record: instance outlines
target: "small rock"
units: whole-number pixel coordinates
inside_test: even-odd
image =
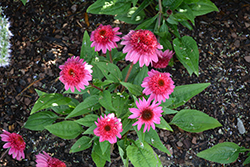
[[[250,63],[250,56],[245,56],[244,59],[248,62]]]
[[[238,37],[236,36],[238,35],[234,32],[230,35],[234,38]]]
[[[197,140],[196,137],[193,137],[192,139],[192,143],[194,144],[198,143],[195,141]]]
[[[250,23],[246,23],[245,21],[245,24],[246,28],[250,27]]]
[[[246,131],[242,121],[241,122],[240,118],[237,118],[237,126],[240,134],[244,134]]]
[[[24,102],[27,107],[31,102],[30,98],[24,98]]]
[[[178,141],[177,144],[180,148],[181,147],[183,146],[183,143],[180,141]]]
[[[234,43],[235,47],[240,47],[240,41],[238,40],[237,39]]]

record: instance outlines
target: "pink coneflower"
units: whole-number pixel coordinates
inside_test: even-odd
[[[154,68],[166,68],[169,63],[170,60],[174,54],[174,52],[172,51],[167,50],[163,52],[161,51],[158,52],[160,53],[158,58],[158,62],[153,62],[152,65]]]
[[[92,70],[91,71],[92,65],[88,65],[86,62],[82,62],[85,61],[78,56],[76,58],[74,57],[68,58],[64,65],[60,65],[59,67],[61,70],[59,80],[65,85],[65,89],[67,90],[70,88],[72,92],[74,92],[74,88],[75,86],[77,90],[80,91],[80,87],[83,91],[86,88],[84,87],[89,85],[89,81],[92,79],[92,74],[91,76]]]
[[[95,45],[95,51],[99,51],[102,50],[102,51],[105,55],[107,48],[110,52],[112,48],[116,48],[117,46],[116,42],[120,41],[121,38],[116,35],[119,35],[123,33],[119,32],[116,32],[121,28],[117,27],[113,28],[109,25],[103,26],[101,23],[100,25],[96,30],[91,33],[90,41],[92,41],[91,47],[94,47]]]
[[[147,30],[139,30],[133,31],[135,30],[130,30],[129,34],[125,35],[122,39],[124,39],[125,40],[121,42],[121,44],[126,46],[123,49],[123,53],[127,53],[125,60],[131,61],[134,65],[138,60],[141,68],[144,64],[148,67],[150,63],[159,61],[158,60],[158,54],[159,50],[157,49],[161,49],[164,47],[158,43],[156,38],[154,34],[151,31]]]
[[[21,135],[15,133],[11,133],[7,131],[3,130],[3,134],[0,134],[1,138],[2,141],[6,142],[8,142],[3,145],[3,148],[10,148],[8,154],[10,155],[12,154],[13,159],[21,160],[19,159],[23,158],[23,159],[25,158],[24,151],[26,144],[23,139]]]
[[[137,127],[138,131],[140,130],[143,124],[145,124],[144,129],[144,133],[147,129],[149,132],[151,125],[154,130],[155,128],[155,124],[153,123],[160,124],[160,119],[162,111],[162,107],[157,107],[161,104],[159,103],[156,104],[156,103],[154,100],[150,106],[151,100],[152,99],[145,100],[144,96],[142,101],[140,98],[139,100],[139,104],[136,100],[136,106],[139,108],[131,108],[129,109],[131,113],[134,113],[127,118],[132,119],[138,118],[137,119],[139,120],[133,124],[133,126],[138,125]]]
[[[46,153],[44,150],[42,155],[40,152],[37,156],[36,154],[36,167],[66,167],[65,163],[56,158],[53,158]]]
[[[150,99],[155,99],[155,100],[160,102],[162,99],[164,103],[165,102],[167,98],[168,99],[170,94],[173,92],[174,88],[175,88],[174,83],[170,77],[170,74],[168,73],[161,73],[152,69],[152,70],[148,72],[149,77],[145,77],[141,85],[141,86],[145,88],[143,91],[144,94],[149,95],[150,95]]]
[[[113,144],[117,142],[117,140],[116,136],[119,138],[121,138],[122,126],[121,119],[115,117],[114,113],[110,113],[112,114],[104,115],[104,119],[101,115],[100,119],[98,118],[97,122],[94,123],[98,126],[97,127],[94,131],[94,133],[96,136],[100,136],[99,142],[102,142],[106,140]]]

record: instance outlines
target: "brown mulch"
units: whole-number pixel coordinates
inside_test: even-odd
[[[10,167],[35,166],[35,155],[42,151],[53,153],[54,157],[64,161],[69,166],[95,166],[90,155],[91,149],[76,153],[68,153],[75,140],[66,140],[58,138],[47,131],[37,132],[22,128],[37,98],[36,89],[44,91],[62,93],[64,88],[62,83],[58,80],[59,72],[59,66],[70,56],[80,54],[81,44],[84,31],[92,32],[99,24],[108,24],[121,27],[124,36],[132,26],[124,24],[115,25],[113,18],[108,16],[87,14],[86,9],[92,3],[88,1],[69,1],[65,0],[59,1],[35,1],[31,0],[24,7],[20,1],[11,2],[7,0],[1,0],[0,4],[11,23],[11,32],[15,35],[11,38],[12,50],[11,66],[4,68],[0,67],[0,128],[21,134],[24,138],[27,146],[25,152],[25,159],[21,161],[14,160],[8,154],[0,161],[0,165]],[[159,135],[166,146],[172,153],[171,157],[156,150],[164,166],[222,166],[219,164],[207,161],[196,156],[197,153],[214,145],[226,141],[235,143],[246,148],[250,148],[250,101],[249,91],[250,87],[250,36],[250,3],[246,0],[225,0],[221,1],[214,1],[220,12],[215,12],[196,18],[196,24],[193,32],[181,27],[182,35],[190,35],[197,41],[200,53],[200,77],[194,75],[190,76],[180,63],[176,62],[173,68],[167,67],[164,71],[170,72],[176,85],[210,82],[211,84],[207,89],[187,102],[182,108],[197,109],[219,120],[223,126],[218,128],[200,133],[191,133],[185,132],[173,126],[174,132],[158,130]],[[115,148],[111,163],[106,162],[106,166],[122,166],[122,162]],[[247,154],[241,154],[236,162],[223,166],[242,166]],[[241,119],[246,129],[246,134],[240,134],[237,125],[237,118]],[[0,142],[1,155],[6,150],[2,148],[4,143]],[[165,116],[166,120],[170,121],[172,116]]]

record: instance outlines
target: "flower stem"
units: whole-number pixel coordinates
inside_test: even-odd
[[[103,91],[104,90],[96,86],[92,83],[90,83],[91,86],[101,91],[102,93]]]
[[[0,158],[1,161],[3,158],[9,150],[11,148],[8,148],[2,155]]]
[[[128,79],[134,64],[132,63],[131,62],[129,69],[125,78],[124,82],[127,82]]]
[[[110,62],[113,63],[111,51],[109,51],[109,54]]]

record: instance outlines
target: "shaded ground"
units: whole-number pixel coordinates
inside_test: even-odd
[[[69,166],[95,166],[90,156],[91,149],[69,155],[69,151],[75,140],[64,140],[52,135],[48,131],[36,132],[21,128],[26,121],[37,97],[34,89],[51,92],[63,92],[63,85],[57,79],[60,71],[58,67],[69,57],[73,55],[79,55],[83,33],[86,29],[89,33],[97,27],[99,23],[106,24],[112,24],[113,20],[104,16],[88,15],[89,23],[86,19],[85,9],[91,4],[87,2],[55,1],[29,1],[25,7],[19,2],[10,3],[6,0],[1,0],[0,5],[4,7],[4,12],[11,21],[11,30],[14,35],[11,40],[12,46],[12,51],[11,65],[6,68],[0,68],[0,129],[5,129],[11,132],[18,132],[24,137],[27,147],[25,151],[26,159],[19,162],[7,155],[0,161],[0,165],[7,166],[35,166],[35,155],[43,150],[52,153],[54,157],[61,159]],[[199,77],[189,75],[182,65],[177,61],[172,70],[169,66],[165,71],[171,72],[175,85],[195,83],[211,82],[211,86],[201,93],[190,100],[183,108],[197,109],[204,112],[220,121],[223,127],[197,134],[184,132],[174,126],[174,132],[159,130],[158,132],[163,142],[173,153],[172,158],[157,151],[164,166],[222,166],[199,158],[195,154],[218,143],[228,141],[250,149],[250,120],[249,116],[250,106],[249,98],[250,82],[250,64],[247,59],[250,54],[250,5],[249,1],[226,0],[215,3],[221,12],[214,12],[196,19],[196,26],[194,31],[183,29],[182,34],[189,35],[195,38],[198,44],[200,52],[200,73]],[[240,135],[237,126],[237,118],[241,119],[246,129],[246,134]],[[111,163],[106,163],[106,166],[122,166],[121,160],[114,155]],[[241,153],[239,158],[236,162],[226,166],[241,166],[247,155]],[[121,30],[125,35],[130,28],[126,25],[120,23]],[[1,155],[5,150],[1,148],[4,143],[0,142]],[[167,121],[171,121],[171,116],[166,116]]]

